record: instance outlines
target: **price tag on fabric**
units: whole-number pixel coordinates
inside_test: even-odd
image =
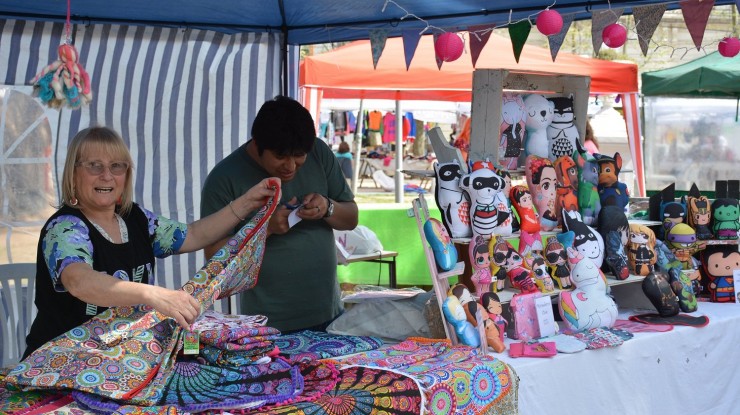
[[[740,269],[734,269],[733,272],[733,283],[735,295],[735,300],[736,304],[740,304]]]
[[[534,299],[539,330],[540,332],[539,337],[547,337],[556,334],[554,316],[552,308],[551,298],[547,295]]]
[[[183,342],[183,354],[188,355],[195,355],[199,354],[199,333],[192,331],[185,331]]]

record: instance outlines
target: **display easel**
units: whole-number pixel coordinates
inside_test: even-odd
[[[450,288],[449,278],[457,276],[463,273],[465,267],[463,262],[458,262],[451,271],[440,272],[435,261],[433,252],[426,240],[424,233],[423,226],[430,217],[426,200],[423,195],[419,195],[412,203],[413,214],[416,220],[419,233],[422,240],[422,244],[428,267],[432,277],[432,282],[441,316],[444,322],[445,334],[455,345],[458,341],[455,333],[445,318],[442,306],[447,296],[447,293]]]

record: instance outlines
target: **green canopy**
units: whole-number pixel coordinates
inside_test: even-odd
[[[699,97],[731,97],[740,98],[740,55],[731,58],[723,57],[717,51],[705,56],[675,67],[651,72],[642,73],[642,86],[641,91],[644,96]]]

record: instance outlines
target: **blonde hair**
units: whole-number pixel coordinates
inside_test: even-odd
[[[655,233],[648,227],[644,225],[636,224],[629,224],[629,233],[641,233],[646,235],[648,240],[647,243],[651,248],[655,248],[656,238]],[[632,242],[631,237],[629,241],[630,248],[635,249],[640,245]]]
[[[108,127],[94,126],[79,131],[69,144],[62,179],[60,208],[63,204],[78,209],[70,201],[75,198],[74,177],[76,164],[81,160],[82,155],[94,151],[98,151],[111,156],[111,158],[127,162],[129,167],[126,173],[125,185],[121,198],[120,204],[117,203],[116,210],[120,215],[125,215],[130,211],[133,201],[133,188],[132,181],[133,161],[126,143],[116,131]]]

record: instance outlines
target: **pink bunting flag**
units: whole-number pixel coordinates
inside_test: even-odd
[[[472,63],[474,68],[482,50],[488,41],[495,26],[496,25],[478,25],[476,26],[472,26],[468,28],[469,38],[469,43]]]
[[[597,56],[603,43],[602,34],[605,27],[618,21],[623,12],[623,9],[614,9],[610,8],[608,9],[592,11],[592,28],[591,32],[592,36],[592,43],[594,51],[594,56]]]
[[[649,43],[656,29],[662,18],[667,7],[667,4],[658,4],[633,8],[633,15],[635,22],[639,45],[640,45],[643,55],[646,56],[648,51]]]
[[[508,30],[511,40],[515,58],[516,62],[518,63],[524,44],[525,44],[532,27],[531,23],[527,20],[525,20],[512,24],[508,25]]]
[[[560,48],[575,17],[575,14],[569,14],[567,15],[562,15],[563,25],[559,33],[552,35],[548,36],[548,40],[552,59],[554,63]]]
[[[386,43],[388,31],[384,29],[371,29],[369,32],[369,36],[372,54],[373,62],[374,69],[376,69],[378,61],[383,52]]]
[[[443,62],[435,52],[435,59],[439,70],[441,70],[441,65],[442,67]],[[433,44],[436,45],[437,43],[438,38],[440,37],[442,33],[434,33],[433,36]]]
[[[697,50],[700,50],[706,26],[707,25],[709,16],[714,5],[714,0],[684,0],[679,3],[683,14],[685,23],[689,31]]]
[[[419,29],[407,29],[402,31],[402,39],[403,43],[406,66],[407,71],[409,70],[410,64],[415,54],[421,35]]]

